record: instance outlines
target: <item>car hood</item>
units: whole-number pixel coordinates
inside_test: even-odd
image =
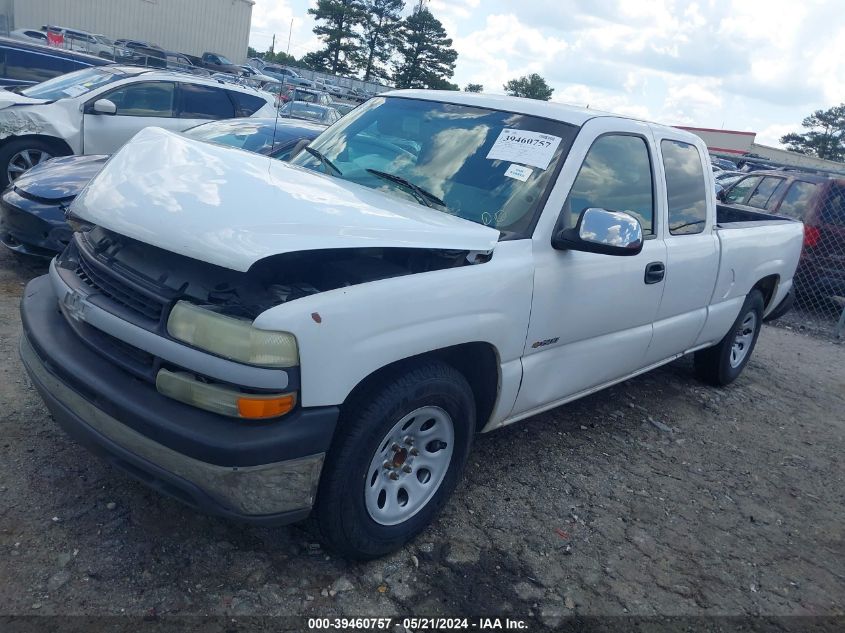
[[[101,155],[89,155],[85,156],[72,156],[53,159],[40,164],[28,171],[14,182],[15,189],[30,197],[46,201],[61,201],[74,198],[103,167],[109,156]]]
[[[0,89],[0,110],[13,106],[26,105],[36,105],[48,103],[49,100],[27,97],[5,89]]]
[[[75,215],[110,230],[178,254],[239,271],[245,271],[262,258],[283,253],[322,249],[376,247],[427,248],[489,252],[496,246],[499,231],[388,194],[248,152],[196,141],[152,126],[141,131],[111,159],[70,207]]]

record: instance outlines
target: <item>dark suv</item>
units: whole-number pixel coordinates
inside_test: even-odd
[[[94,66],[99,66],[111,63],[109,60],[95,56],[68,50],[0,37],[0,87],[27,86],[70,72]]]
[[[720,195],[721,204],[732,208],[755,212],[764,212],[800,220],[805,223],[804,246],[799,266],[794,278],[797,294],[822,297],[845,296],[845,178],[835,178],[798,172],[772,171],[755,171],[737,181]]]

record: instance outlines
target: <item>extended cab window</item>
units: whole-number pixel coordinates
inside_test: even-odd
[[[735,203],[743,203],[746,199],[751,191],[753,191],[762,178],[759,176],[750,176],[739,181],[730,189],[725,198],[726,202]]]
[[[570,212],[569,226],[575,226],[581,213],[586,209],[593,207],[630,213],[639,220],[645,234],[653,234],[653,182],[651,165],[647,145],[641,137],[629,135],[605,135],[596,140],[588,152],[571,189],[564,207]]]
[[[142,82],[125,86],[112,91],[103,97],[111,101],[118,107],[115,115],[145,117],[169,118],[174,116],[174,105],[175,85],[170,82]]]
[[[779,185],[783,183],[784,179],[776,177],[765,177],[752,194],[747,203],[750,207],[765,208],[770,199],[775,192]]]
[[[782,215],[795,219],[803,219],[810,202],[817,190],[817,184],[803,181],[794,181],[788,190],[777,212]]]
[[[666,179],[667,193],[669,231],[673,235],[693,234],[702,232],[705,227],[707,214],[706,189],[708,181],[704,176],[704,170],[700,155],[695,146],[691,144],[667,139],[660,142]]]

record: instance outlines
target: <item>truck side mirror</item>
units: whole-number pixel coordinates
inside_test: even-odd
[[[637,219],[628,213],[590,207],[582,212],[575,227],[560,230],[552,237],[552,247],[558,250],[572,250],[619,256],[634,256],[641,252],[643,245],[642,227]]]
[[[95,101],[92,109],[95,114],[112,115],[116,115],[117,107],[115,103],[107,99],[100,99]]]

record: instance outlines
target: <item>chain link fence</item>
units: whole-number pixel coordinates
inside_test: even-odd
[[[794,279],[796,302],[793,310],[782,319],[784,325],[816,334],[831,335],[841,340],[845,335],[845,179],[805,178],[797,174],[789,184],[785,195],[779,202],[778,213],[796,218],[804,222],[804,244],[799,264]]]

